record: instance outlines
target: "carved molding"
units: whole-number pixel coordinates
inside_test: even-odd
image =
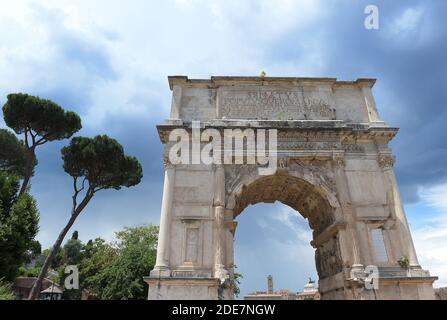
[[[298,142],[297,147],[310,147],[314,143],[315,148],[325,148],[346,150],[348,152],[360,152],[365,147],[354,142],[360,140],[368,140],[372,143],[379,141],[382,143],[388,143],[397,133],[397,128],[372,128],[367,125],[353,125],[329,122],[327,123],[309,120],[308,121],[290,125],[289,121],[267,121],[259,128],[270,129],[278,129],[278,143],[293,143]],[[238,128],[243,129],[249,127],[249,121],[243,121],[220,119],[218,120],[201,121],[201,128],[213,128],[221,131],[226,128]],[[169,143],[169,135],[172,130],[182,128],[190,133],[192,125],[191,121],[183,121],[180,123],[170,123],[159,125],[157,127],[160,139],[165,144]],[[316,127],[321,130],[315,130]]]
[[[307,141],[279,140],[278,143],[278,149],[281,150],[331,150],[344,151],[350,153],[364,153],[365,151],[364,146],[353,143],[351,144],[344,144],[340,142],[334,141]]]
[[[334,142],[312,141],[313,142],[306,141],[279,141],[278,144],[278,149],[283,150],[289,150],[293,149],[302,150],[338,150],[342,149],[342,146],[340,142]]]
[[[343,144],[342,146],[345,151],[349,153],[364,153],[365,151],[365,150],[364,146],[358,144],[352,143],[354,144]]]

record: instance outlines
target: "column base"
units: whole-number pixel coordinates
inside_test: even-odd
[[[162,268],[154,268],[154,269],[150,271],[150,277],[152,278],[169,277],[171,276],[171,271],[169,268],[165,267],[160,267]]]
[[[401,278],[379,278],[379,290],[376,290],[377,294],[377,299],[382,300],[436,300],[435,293],[433,286],[433,282],[439,278],[437,277],[403,277]]]
[[[183,278],[161,277],[153,277],[151,271],[151,276],[144,278],[145,282],[149,284],[148,297],[149,300],[218,300],[222,294],[219,294],[220,286],[219,279],[213,278]]]
[[[332,276],[319,280],[319,288],[322,300],[418,300],[432,300],[436,299],[433,284],[439,277],[430,276],[428,272],[421,269],[407,270],[397,267],[383,267],[379,268],[381,274],[378,279],[378,289],[367,289],[365,285],[365,275],[360,275],[360,267],[354,269],[354,272],[350,272],[350,277],[348,277],[341,272]]]

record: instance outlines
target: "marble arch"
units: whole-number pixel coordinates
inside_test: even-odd
[[[149,299],[233,299],[231,283],[234,265],[233,241],[236,225],[235,218],[251,203],[280,201],[295,209],[307,218],[313,231],[312,245],[316,250],[316,262],[322,299],[434,299],[433,283],[436,279],[420,266],[400,196],[393,168],[395,158],[388,144],[398,130],[380,119],[372,93],[375,79],[358,79],[354,81],[341,81],[331,78],[212,77],[208,79],[190,79],[184,76],[171,76],[168,81],[173,94],[170,118],[157,127],[161,141],[165,146],[165,175],[161,213],[159,242],[155,267],[145,279],[149,285]],[[227,128],[239,128],[276,129],[278,140],[276,173],[262,177],[254,164],[172,164],[167,157],[170,146],[169,133],[179,128],[191,131],[193,121],[200,121],[202,127],[221,131]],[[366,287],[368,266],[377,266],[379,287],[373,290]]]

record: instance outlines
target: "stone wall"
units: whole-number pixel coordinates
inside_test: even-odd
[[[435,291],[436,299],[439,300],[447,300],[447,287],[442,287],[444,288],[436,288]]]

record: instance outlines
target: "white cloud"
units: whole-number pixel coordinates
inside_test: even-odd
[[[31,0],[4,2],[0,3],[0,28],[9,31],[0,33],[0,68],[2,76],[0,80],[1,95],[14,91],[40,92],[67,91],[86,99],[81,115],[86,125],[101,126],[107,116],[118,116],[123,112],[145,117],[168,113],[170,93],[165,78],[170,74],[184,74],[194,77],[208,77],[212,75],[257,75],[263,69],[270,75],[308,74],[322,67],[320,56],[313,37],[300,37],[295,45],[304,48],[298,63],[273,64],[265,55],[271,50],[271,43],[290,31],[302,30],[323,16],[323,7],[319,1],[300,1],[282,0],[278,2],[266,1],[206,1],[178,0],[153,3],[141,0],[135,0],[126,5],[119,1],[89,1],[43,0],[37,5]],[[156,110],[149,109],[150,102],[159,106]]]
[[[429,269],[432,275],[438,276],[439,280],[435,284],[436,287],[447,286],[447,183],[422,190],[421,195],[423,200],[437,212],[436,216],[431,215],[421,226],[414,228],[413,236],[420,264],[424,267]]]
[[[411,7],[404,10],[389,23],[385,27],[385,32],[383,34],[387,40],[393,39],[389,44],[397,49],[413,49],[425,46],[435,41],[439,33],[434,28],[432,19],[433,13],[432,11],[422,5],[416,7]]]
[[[397,34],[414,31],[420,26],[422,18],[424,11],[420,8],[408,8],[399,16],[394,20],[392,27],[392,33]]]
[[[309,0],[296,1],[292,0],[281,0],[273,1],[267,0],[241,1],[237,0],[231,1],[215,1],[211,2],[210,7],[213,15],[221,26],[225,28],[229,28],[236,32],[239,30],[246,34],[247,30],[254,31],[249,33],[255,35],[260,38],[267,38],[276,37],[291,29],[296,30],[307,26],[324,13],[324,7],[321,3],[321,1]]]
[[[426,200],[433,206],[440,210],[443,213],[447,215],[447,183],[435,186],[428,189],[423,189],[421,192],[421,196]]]
[[[297,291],[301,290],[309,277],[316,278],[314,250],[309,243],[312,238],[311,231],[307,225],[307,221],[300,217],[298,212],[276,201],[276,204],[258,204],[247,208],[238,218],[238,224],[235,241],[235,257],[238,271],[244,275],[241,286],[242,294],[258,290],[265,290],[266,278],[268,274],[273,274],[275,291],[282,288]]]
[[[290,229],[294,234],[298,243],[301,245],[309,246],[310,242],[313,238],[311,229],[308,226],[304,227],[303,223],[305,220],[300,221],[299,213],[295,210],[285,205],[281,205],[278,211],[273,215],[273,219],[278,220]]]

